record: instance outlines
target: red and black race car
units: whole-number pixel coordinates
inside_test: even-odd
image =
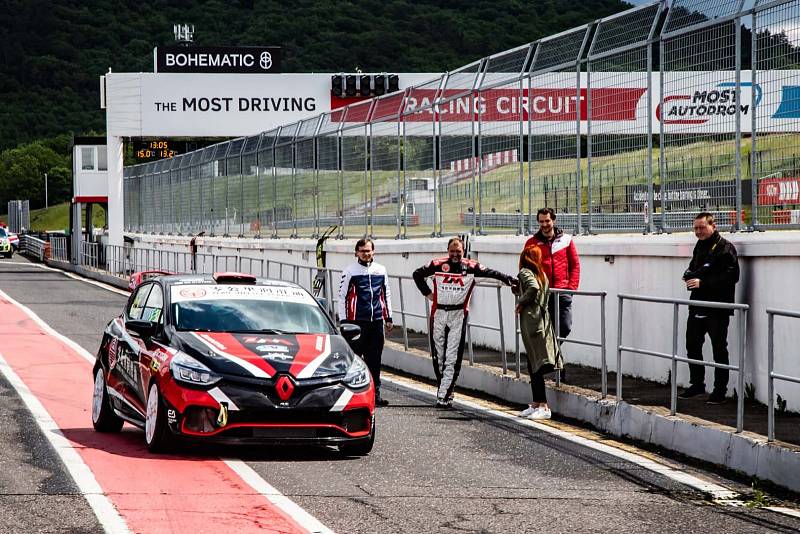
[[[146,444],[151,451],[170,449],[178,437],[224,442],[247,443],[284,442],[335,445],[346,455],[365,455],[371,451],[375,438],[374,388],[366,363],[352,352],[345,338],[352,340],[360,333],[356,325],[343,325],[340,334],[325,311],[309,292],[297,285],[235,273],[220,273],[213,275],[171,275],[145,281],[133,291],[122,314],[107,325],[94,368],[92,419],[97,432],[119,432],[125,420],[144,429]]]

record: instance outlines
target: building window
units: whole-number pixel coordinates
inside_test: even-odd
[[[98,146],[97,149],[98,160],[98,164],[97,171],[107,171],[108,167],[107,166],[107,151],[105,146]]]
[[[81,170],[95,170],[95,160],[94,162],[95,147],[81,147]]]

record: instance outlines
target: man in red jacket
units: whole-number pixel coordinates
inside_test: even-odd
[[[542,263],[551,288],[578,290],[580,278],[580,264],[577,251],[571,235],[565,233],[555,225],[556,215],[552,208],[543,208],[537,211],[537,220],[541,229],[525,243],[525,247],[534,244],[539,247],[542,254]],[[564,294],[559,294],[559,337],[566,338],[571,331],[572,319],[572,295]],[[551,292],[548,306],[551,317],[555,318],[555,294]]]

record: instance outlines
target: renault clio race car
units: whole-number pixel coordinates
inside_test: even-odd
[[[171,449],[178,437],[218,442],[249,443],[285,442],[336,446],[347,455],[368,455],[375,438],[374,387],[366,363],[352,352],[345,338],[353,340],[360,332],[356,325],[343,325],[341,335],[319,303],[304,289],[295,284],[234,273],[219,273],[212,275],[170,275],[147,280],[134,289],[122,314],[107,324],[93,371],[94,378],[92,419],[95,430],[102,432],[118,432],[125,421],[144,429],[146,446],[152,451]]]

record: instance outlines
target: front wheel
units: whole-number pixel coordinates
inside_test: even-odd
[[[147,400],[145,427],[145,439],[147,447],[150,452],[161,452],[169,450],[173,443],[173,437],[167,423],[164,403],[161,398],[157,384],[155,382],[151,384]]]
[[[107,391],[104,371],[102,366],[98,366],[95,372],[92,406],[92,420],[95,431],[113,433],[120,431],[124,423],[123,419],[117,416],[110,403]]]
[[[350,456],[365,456],[369,454],[373,447],[375,439],[375,428],[373,424],[373,427],[369,437],[356,442],[346,443],[339,445],[339,451],[345,455]]]

